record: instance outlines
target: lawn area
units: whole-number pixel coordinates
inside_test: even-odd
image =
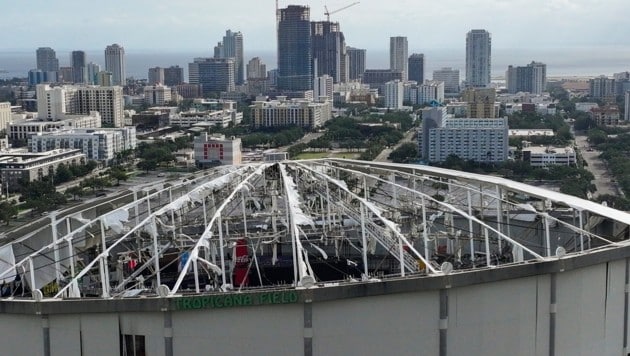
[[[360,153],[356,153],[352,152],[353,153],[345,152],[339,152],[337,153],[333,153],[331,156],[335,158],[355,159],[359,159],[358,158],[360,155]]]
[[[329,153],[327,152],[305,152],[300,154],[296,157],[294,159],[298,160],[311,159],[315,159],[324,158],[328,157]]]

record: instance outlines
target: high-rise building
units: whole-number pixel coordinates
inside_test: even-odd
[[[100,113],[102,122],[118,127],[122,127],[124,118],[124,104],[122,87],[118,86],[68,86],[51,87],[45,84],[41,84],[36,87],[37,96],[38,116],[39,120],[58,120],[63,118],[65,114],[90,114],[90,112],[96,111]]]
[[[262,63],[262,60],[258,57],[253,57],[248,63],[246,69],[247,76],[247,80],[256,79],[263,79],[267,77],[266,65]]]
[[[111,72],[105,71],[99,71],[95,76],[95,83],[96,85],[105,86],[112,86],[113,84],[113,76]]]
[[[630,91],[627,91],[624,96],[625,100],[624,120],[627,122],[630,122]]]
[[[63,83],[73,83],[74,81],[74,71],[72,67],[60,67],[59,69],[58,76],[58,80]]]
[[[366,50],[351,47],[347,47],[346,51],[348,56],[348,66],[349,80],[361,80],[366,68]]]
[[[10,102],[0,102],[0,130],[5,130],[6,133],[7,131],[8,125],[11,120],[11,106]]]
[[[525,67],[519,66],[515,67],[510,65],[506,73],[506,84],[508,93],[527,92],[535,94],[542,94],[546,86],[546,65],[539,62],[532,62]]]
[[[440,81],[444,82],[444,87],[445,95],[451,94],[451,95],[460,93],[460,74],[459,70],[455,70],[449,67],[445,67],[438,70],[433,70],[433,80]]]
[[[87,83],[90,84],[97,84],[97,73],[101,72],[101,66],[95,63],[91,62],[89,63],[88,63],[86,67],[87,75]]]
[[[408,44],[407,37],[397,36],[399,37],[390,37],[390,69],[394,71],[403,71],[403,81],[407,81],[409,73],[408,68]]]
[[[223,38],[223,58],[234,58],[235,82],[236,85],[242,85],[244,81],[244,69],[245,71],[244,62],[243,37],[241,32],[233,32],[227,29],[226,34]]]
[[[79,50],[77,51],[72,51],[71,56],[71,65],[73,69],[73,83],[87,83],[86,57],[85,52]]]
[[[309,7],[303,6],[291,5],[286,8],[278,10],[278,71],[277,86],[279,90],[286,91],[303,91],[312,90],[313,86],[313,78],[311,44],[311,38],[310,11]]]
[[[440,103],[444,102],[444,83],[440,81],[426,81],[422,84],[418,86],[418,97],[417,102],[422,105],[423,104],[435,102]]]
[[[295,99],[289,100],[284,96],[278,96],[278,100],[266,101],[256,101],[250,106],[253,120],[254,127],[276,127],[294,125],[306,128],[314,128],[323,126],[331,118],[332,102],[328,101],[322,102],[314,102],[310,100],[302,99]]]
[[[318,101],[323,97],[332,102],[333,98],[333,82],[334,82],[332,77],[328,75],[325,75],[315,78],[314,85],[314,91],[313,96],[316,101]]]
[[[389,69],[366,69],[363,75],[362,83],[369,85],[371,89],[378,89],[379,94],[384,94],[384,86],[386,82],[398,80],[403,81],[403,71],[396,71]]]
[[[36,50],[36,57],[37,69],[47,72],[58,71],[59,69],[59,62],[56,56],[56,52],[52,48],[48,47],[41,47]]]
[[[213,55],[214,53],[214,58],[224,58],[224,46],[222,41],[219,41],[215,47],[214,48]]]
[[[125,52],[123,47],[117,44],[113,44],[106,47],[105,52],[105,70],[112,73],[113,83],[115,85],[119,85],[123,86],[126,85],[125,66]]]
[[[347,82],[348,78],[347,57],[345,39],[343,34],[340,30],[339,22],[322,21],[320,22],[311,22],[312,48],[312,57],[314,61],[314,73],[315,77],[327,75],[333,78],[334,83],[340,83]]]
[[[192,84],[201,84],[204,96],[210,93],[230,92],[235,90],[234,73],[234,58],[195,58],[193,63],[189,63],[189,82]]]
[[[408,76],[408,80],[415,81],[419,84],[423,83],[425,79],[424,70],[425,66],[424,59],[424,54],[420,54],[414,53],[408,59],[408,68],[409,72]]]
[[[33,69],[28,72],[29,85],[35,85],[45,83],[56,83],[58,78],[58,72],[54,71],[48,72],[37,69]]]
[[[399,80],[389,81],[390,82],[385,83],[385,107],[389,109],[395,110],[399,110],[403,108],[403,103],[404,91],[403,82]]]
[[[487,87],[491,81],[491,36],[488,31],[480,29],[474,29],[467,33],[466,40],[466,85],[469,87]]]
[[[173,86],[178,85],[184,83],[184,68],[177,66],[172,66],[163,69],[164,73],[164,77],[163,81],[164,85],[169,86]]]
[[[590,88],[590,94],[593,98],[610,100],[614,99],[615,91],[615,79],[611,79],[605,76],[601,76],[589,80],[589,84]]]
[[[148,85],[164,84],[165,77],[164,68],[158,67],[148,68]]]
[[[465,90],[462,97],[463,101],[468,102],[468,117],[473,118],[495,118],[497,113],[495,109],[496,93],[495,89],[491,88],[470,88]]]

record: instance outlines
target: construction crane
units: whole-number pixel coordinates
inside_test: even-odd
[[[324,8],[325,6],[325,13],[324,13],[327,18],[327,22],[330,22],[330,15],[334,14],[341,11],[358,4],[361,3],[358,1],[353,3],[339,9],[330,12],[325,4]]]

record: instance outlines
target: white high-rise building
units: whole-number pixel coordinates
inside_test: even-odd
[[[407,37],[402,37],[390,37],[390,69],[394,71],[403,71],[403,81],[408,81],[408,44]]]
[[[314,91],[313,96],[315,101],[319,101],[321,97],[326,97],[328,100],[333,101],[333,90],[334,86],[332,77],[328,75],[324,75],[319,77],[315,78],[314,85]]]
[[[11,122],[11,106],[10,102],[0,102],[0,130],[6,130],[8,126],[9,122]]]
[[[112,73],[113,85],[118,85],[123,86],[126,84],[125,67],[125,52],[123,47],[117,44],[113,44],[106,47],[105,52],[105,70]]]
[[[434,81],[427,81],[418,87],[418,99],[417,101],[420,105],[433,102],[434,101],[440,103],[444,102],[444,82],[438,81],[432,80]]]
[[[398,110],[403,109],[404,90],[404,86],[402,81],[399,80],[390,81],[385,84],[385,107],[389,109]]]
[[[98,111],[101,116],[102,122],[117,127],[122,127],[124,123],[124,104],[122,87],[118,86],[63,86],[51,88],[49,85],[41,84],[36,87],[37,94],[38,114],[39,119],[53,121],[63,119],[66,114],[88,114],[93,111]]]
[[[266,66],[259,57],[254,57],[248,62],[247,67],[247,80],[256,79],[262,79],[267,78],[267,73]]]
[[[214,55],[215,58],[233,58],[234,62],[234,81],[236,85],[240,85],[244,83],[245,70],[243,44],[243,37],[241,32],[232,32],[231,30],[227,30],[222,42],[219,42],[215,48]]]
[[[487,87],[491,81],[491,35],[488,31],[480,29],[475,29],[467,33],[466,40],[466,85],[469,87]]]
[[[445,94],[460,94],[460,70],[455,70],[449,67],[445,67],[438,70],[433,70],[433,81],[440,81],[444,82],[444,90]]]

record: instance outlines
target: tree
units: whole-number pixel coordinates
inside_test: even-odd
[[[72,196],[74,201],[78,200],[77,199],[77,197],[82,196],[84,193],[84,191],[82,187],[80,186],[73,186],[66,189],[65,192],[66,195],[70,195]]]
[[[128,178],[127,172],[122,168],[118,167],[115,167],[109,170],[109,176],[117,181],[116,185],[120,185],[120,181],[126,181]]]
[[[9,225],[11,219],[17,215],[18,213],[18,208],[14,205],[10,203],[6,202],[1,202],[0,205],[0,220],[6,221],[6,225]]]
[[[143,160],[139,162],[138,161],[137,166],[138,168],[144,170],[148,173],[148,172],[157,168],[157,161],[153,160]]]
[[[408,163],[413,161],[417,158],[418,154],[418,149],[416,144],[412,143],[404,143],[397,148],[393,151],[391,153],[388,158],[389,159],[396,163]]]
[[[74,176],[74,175],[71,170],[67,165],[63,164],[59,164],[55,172],[54,179],[55,183],[59,184],[62,183],[70,181]]]

